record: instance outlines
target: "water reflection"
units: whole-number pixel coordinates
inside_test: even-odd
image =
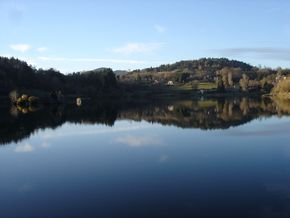
[[[167,101],[101,102],[82,102],[82,106],[66,106],[37,109],[33,111],[11,108],[2,108],[0,137],[2,144],[12,142],[7,146],[2,146],[0,154],[0,166],[1,178],[0,193],[1,217],[159,217],[221,217],[226,218],[239,217],[243,218],[288,217],[290,210],[290,145],[290,117],[281,119],[277,116],[288,115],[289,102],[280,100],[237,98],[221,98],[217,99]]]
[[[0,144],[5,144],[13,142],[18,142],[28,137],[36,131],[40,129],[50,128],[54,129],[62,125],[67,122],[78,124],[105,124],[113,127],[116,120],[121,120],[146,121],[152,123],[158,123],[164,125],[171,125],[184,128],[215,129],[225,129],[243,124],[260,117],[268,117],[274,115],[282,116],[290,114],[290,101],[284,100],[272,100],[268,98],[248,98],[242,97],[240,98],[223,98],[196,100],[160,101],[107,101],[103,102],[97,101],[88,102],[79,107],[75,106],[63,106],[26,110],[13,107],[9,108],[4,107],[0,108],[2,115],[0,119]],[[142,144],[143,139],[129,138],[121,139],[120,137],[119,142],[128,142],[134,145]],[[19,150],[30,150],[27,146]]]

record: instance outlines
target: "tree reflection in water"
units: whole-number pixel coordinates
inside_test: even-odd
[[[64,124],[65,122],[80,124],[84,123],[89,124],[101,124],[113,126],[116,120],[122,120],[145,121],[153,123],[159,123],[163,125],[172,125],[183,128],[216,129],[224,129],[243,124],[260,117],[269,117],[275,115],[281,116],[290,114],[290,101],[265,98],[250,98],[243,97],[239,98],[221,98],[197,100],[176,100],[116,101],[96,101],[88,102],[79,107],[75,105],[64,105],[45,108],[34,108],[28,109],[1,107],[0,128],[0,144],[2,145],[14,142],[18,142],[28,137],[36,131],[40,129],[51,128],[53,129]]]

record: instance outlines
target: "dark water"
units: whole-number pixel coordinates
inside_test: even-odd
[[[128,102],[97,102],[79,107],[73,106],[64,106],[41,109],[2,108],[0,122],[0,217],[143,217],[264,217],[290,217],[290,116],[290,102],[278,100],[238,98],[234,99],[217,99],[174,101]]]

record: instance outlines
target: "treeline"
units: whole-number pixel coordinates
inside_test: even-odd
[[[283,90],[288,90],[288,82],[281,83],[282,80],[286,80],[290,74],[290,69],[284,69],[280,68],[274,69],[269,68],[255,67],[239,61],[222,58],[205,58],[197,60],[187,61],[182,61],[172,64],[163,65],[153,68],[148,68],[141,70],[135,70],[126,74],[122,73],[116,76],[112,70],[108,68],[100,68],[95,70],[83,72],[76,72],[65,75],[58,71],[52,68],[47,70],[34,68],[23,61],[13,58],[0,57],[0,95],[6,95],[14,89],[23,90],[36,90],[38,96],[42,93],[60,91],[65,95],[77,95],[92,96],[108,94],[115,95],[126,94],[126,89],[130,88],[130,92],[136,93],[145,87],[144,92],[152,92],[152,86],[159,88],[161,84],[180,87],[186,87],[186,90],[216,92],[256,92],[269,93],[275,89],[277,93],[281,88],[276,88],[279,84],[283,85]],[[206,86],[201,86],[200,83],[207,83]],[[131,90],[131,87],[135,87]]]
[[[135,70],[128,74],[140,73],[147,74],[145,73],[161,74],[166,72],[173,74],[172,77],[173,79],[180,80],[182,77],[184,81],[186,79],[199,80],[207,80],[214,79],[214,77],[218,75],[218,72],[225,68],[234,69],[238,69],[249,74],[254,70],[254,67],[248,64],[239,61],[233,60],[229,60],[225,58],[203,58],[198,60],[194,60],[182,61],[171,64],[163,65],[153,68],[146,68],[142,70]]]
[[[103,94],[117,88],[117,83],[115,75],[111,69],[105,68],[93,71],[81,72],[77,72],[65,75],[52,68],[47,70],[41,69],[37,69],[27,64],[26,62],[13,58],[0,57],[0,94],[8,94],[12,90],[16,89],[33,90],[40,90],[45,92],[60,91],[64,94],[79,94],[88,95]]]
[[[193,87],[200,82],[208,82],[215,83],[219,91],[234,91],[232,90],[241,91],[260,91],[269,93],[276,84],[282,79],[290,74],[290,69],[285,69],[279,68],[275,69],[258,67],[253,66],[239,61],[226,59],[227,58],[201,58],[203,59],[188,61],[182,61],[172,64],[163,65],[153,68],[148,68],[141,70],[135,70],[125,75],[120,76],[120,81],[145,81],[157,84],[165,84],[169,81],[172,81],[176,83],[186,83],[192,85]]]
[[[162,65],[158,67],[154,68],[147,68],[143,71],[152,72],[172,71],[177,70],[184,70],[186,69],[190,71],[195,71],[212,72],[214,73],[215,71],[220,70],[225,67],[238,68],[240,68],[245,71],[249,71],[253,69],[253,66],[250,65],[239,61],[226,59],[227,58],[200,58],[202,59],[195,60],[181,61],[171,64]]]

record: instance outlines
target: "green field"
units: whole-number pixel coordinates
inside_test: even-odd
[[[201,82],[200,84],[199,82],[197,87],[200,91],[200,89],[216,89],[217,87],[216,83],[208,82]]]
[[[191,90],[199,90],[204,89],[202,90],[212,89],[216,89],[217,87],[215,83],[209,82],[202,82],[195,85],[190,84],[192,83],[181,84],[177,84],[174,86],[180,89],[188,91]]]

